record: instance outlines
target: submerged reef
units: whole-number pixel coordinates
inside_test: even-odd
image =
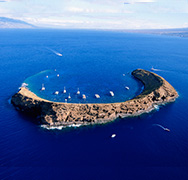
[[[137,116],[155,109],[155,106],[175,101],[178,96],[178,94],[174,88],[163,78],[156,74],[142,69],[137,69],[132,72],[133,76],[144,84],[144,88],[141,94],[130,100],[123,102],[118,103],[94,104],[82,104],[68,103],[54,102],[43,99],[39,97],[25,87],[22,87],[16,94],[12,96],[11,103],[19,110],[39,118],[41,124],[44,124],[50,127],[57,126],[64,126],[66,127],[71,126],[82,125],[101,124],[109,122],[114,120],[117,118],[122,118],[130,116]]]

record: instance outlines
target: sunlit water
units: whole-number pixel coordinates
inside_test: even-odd
[[[188,39],[184,38],[151,35],[129,34],[119,32],[68,30],[0,30],[0,97],[1,101],[0,108],[0,162],[1,168],[0,179],[53,179],[58,178],[67,179],[141,179],[144,175],[153,179],[187,179],[187,171],[185,170],[188,165],[188,110],[188,98],[187,94],[188,84]],[[154,71],[163,77],[173,85],[180,95],[176,102],[162,107],[151,113],[139,117],[119,119],[107,125],[62,129],[48,130],[33,122],[33,119],[16,111],[9,102],[11,97],[23,82],[27,82],[31,90],[41,97],[56,101],[64,101],[67,95],[62,93],[56,96],[52,93],[57,90],[62,92],[65,85],[72,98],[70,102],[82,102],[81,98],[74,95],[78,87],[82,93],[86,94],[88,102],[108,102],[123,101],[133,97],[140,92],[142,85],[130,75],[131,71],[138,68],[149,70],[153,67],[159,71]],[[158,124],[171,130],[168,132],[153,124]],[[111,89],[116,96],[110,97],[108,93]],[[100,94],[101,98],[95,100],[94,93]],[[40,91],[42,84],[46,87],[46,91]],[[124,86],[129,86],[131,90],[126,90]],[[111,138],[112,134],[116,134],[115,138]],[[58,52],[63,56],[57,55]]]

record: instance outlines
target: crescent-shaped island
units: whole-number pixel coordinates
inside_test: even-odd
[[[70,103],[54,102],[43,99],[39,97],[32,92],[28,88],[22,87],[16,94],[12,96],[11,103],[19,110],[36,117],[39,117],[40,123],[50,127],[63,126],[65,127],[85,125],[100,124],[106,123],[114,120],[118,118],[122,118],[132,116],[136,116],[152,111],[156,105],[160,105],[175,101],[178,96],[178,94],[174,88],[162,77],[152,72],[141,69],[137,69],[132,72],[133,76],[144,84],[144,88],[142,92],[137,96],[130,100],[123,102],[118,103],[94,104],[82,104]]]

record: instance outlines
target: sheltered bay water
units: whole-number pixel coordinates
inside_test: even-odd
[[[102,70],[102,67],[98,68],[84,69],[76,68],[71,66],[66,69],[63,66],[58,69],[50,70],[46,70],[27,78],[24,83],[28,84],[28,88],[34,93],[40,97],[51,101],[58,102],[65,102],[66,98],[68,103],[111,103],[120,102],[131,99],[137,95],[141,92],[143,88],[143,84],[132,77],[130,72],[126,72],[123,74],[118,73],[114,70],[112,73],[111,69]],[[114,92],[115,96],[113,97],[109,94],[110,90]],[[40,91],[43,84],[45,87],[45,91]],[[82,94],[87,95],[85,100],[82,98]],[[100,98],[96,98],[94,94],[99,94]],[[77,95],[78,88],[81,94]],[[67,99],[70,93],[71,99]],[[66,93],[63,93],[64,88],[66,89]],[[56,90],[60,93],[55,94]],[[128,90],[124,87],[129,87],[129,90]]]
[[[20,91],[13,96],[11,100],[12,103],[17,109],[29,114],[40,116],[41,122],[42,124],[46,124],[49,126],[65,126],[80,125],[101,124],[109,122],[114,120],[119,117],[137,116],[146,112],[149,112],[154,109],[156,105],[159,105],[174,101],[178,96],[178,94],[172,86],[165,80],[161,77],[154,73],[140,69],[132,71],[132,75],[139,80],[144,84],[144,88],[143,92],[134,98],[128,101],[117,103],[111,103],[101,104],[97,103],[91,104],[80,104],[72,103],[68,104],[66,103],[54,102],[43,99],[37,96],[26,88],[22,87]]]

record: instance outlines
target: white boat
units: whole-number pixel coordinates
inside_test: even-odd
[[[163,71],[160,69],[156,69],[152,66],[151,70],[154,71]]]
[[[80,94],[79,87],[76,94],[79,95],[80,95]]]
[[[171,132],[169,131],[171,130],[167,128],[162,126],[163,125],[158,124],[154,124],[152,125],[157,126],[161,128],[165,131]]]
[[[111,137],[111,138],[115,138],[116,136],[116,134],[112,134]]]
[[[65,103],[67,103],[67,99],[65,99]]]
[[[56,51],[56,55],[61,56],[62,56],[62,54],[57,52]]]
[[[59,74],[57,74],[57,77],[59,77]]]
[[[45,89],[44,84],[42,84],[41,92],[42,91],[46,90]]]
[[[109,92],[111,96],[114,96],[114,92],[112,91]]]
[[[68,98],[69,99],[71,99],[70,92]]]
[[[50,48],[46,47],[46,48],[58,56],[62,56],[62,54]]]
[[[125,89],[129,90],[130,88],[127,86],[125,86]]]
[[[170,132],[170,129],[166,128],[164,128],[164,130]]]
[[[48,78],[48,75],[45,77]]]
[[[58,95],[59,93],[59,91],[55,91],[54,95],[55,94]]]
[[[83,99],[86,99],[86,95],[84,93],[82,96]]]
[[[97,99],[101,97],[97,94],[95,94],[95,96]]]
[[[64,86],[63,94],[64,93],[66,93],[66,90]]]

